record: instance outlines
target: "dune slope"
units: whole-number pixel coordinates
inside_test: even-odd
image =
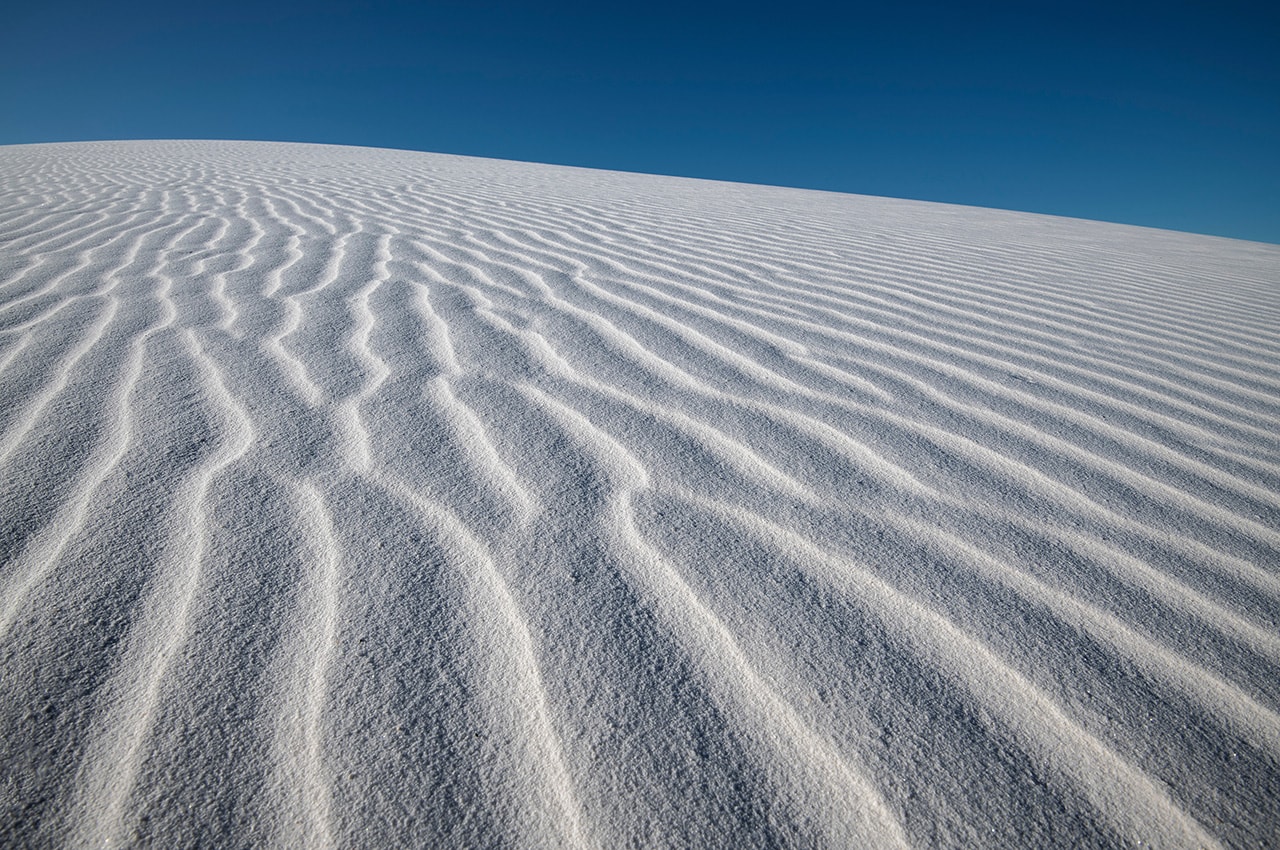
[[[0,845],[35,847],[1254,847],[1280,835],[1280,247],[1113,225],[874,198],[368,149],[263,143],[139,142],[0,147]]]

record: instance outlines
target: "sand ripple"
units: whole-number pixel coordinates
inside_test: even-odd
[[[1256,847],[1280,832],[1280,247],[1097,223],[872,198],[368,149],[232,142],[135,142],[0,147],[0,846],[565,847]]]

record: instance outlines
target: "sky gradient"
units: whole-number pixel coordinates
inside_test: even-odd
[[[106,139],[209,138],[321,142],[399,148],[833,190],[1067,215],[1280,243],[1280,14],[1257,4],[982,4],[856,5],[798,2],[762,7],[730,3],[651,3],[618,9],[604,3],[382,2],[275,5],[234,0],[187,8],[169,2],[104,4],[53,1],[9,11],[0,33],[0,144]]]

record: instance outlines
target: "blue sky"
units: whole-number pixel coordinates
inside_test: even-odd
[[[232,138],[311,141],[414,149],[953,202],[1125,222],[1280,243],[1280,14],[1261,3],[1127,4],[1054,3],[924,4],[654,2],[617,7],[609,3],[391,2],[284,4],[230,0],[200,6],[169,2],[86,3],[51,0],[6,11],[0,31],[0,143],[123,138]]]

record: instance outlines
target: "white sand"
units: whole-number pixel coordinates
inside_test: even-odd
[[[1066,219],[882,199],[379,150],[261,143],[139,142],[0,147],[0,845],[7,847],[1256,847],[1278,839],[1280,824],[1280,247]]]

